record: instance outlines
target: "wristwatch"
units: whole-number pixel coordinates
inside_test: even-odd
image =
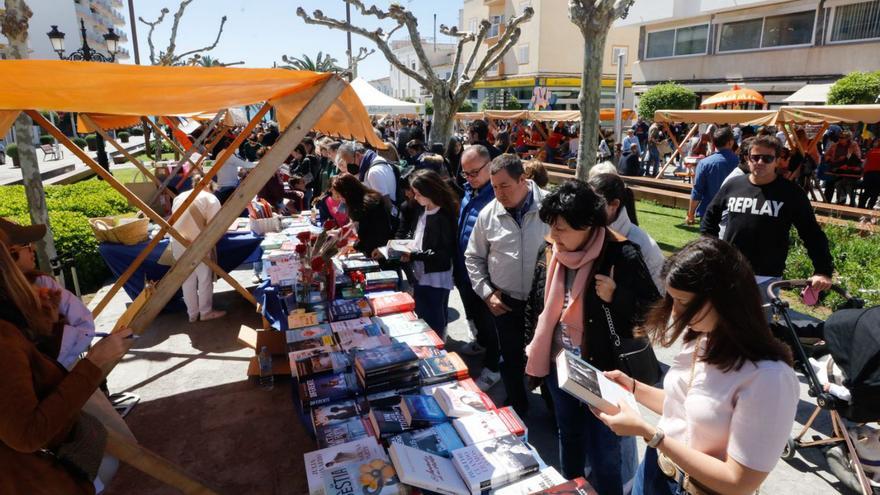
[[[647,443],[648,448],[656,448],[662,442],[665,437],[665,433],[661,428],[656,428],[655,433],[651,439]]]

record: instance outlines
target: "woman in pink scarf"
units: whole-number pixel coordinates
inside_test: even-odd
[[[560,441],[560,463],[563,475],[570,479],[584,475],[584,466],[591,465],[589,480],[600,494],[621,494],[634,475],[637,461],[634,437],[618,437],[578,400],[558,388],[554,363],[555,356],[563,350],[570,350],[603,371],[617,368],[611,336],[611,326],[621,338],[632,337],[633,328],[640,324],[645,311],[660,297],[638,248],[622,236],[607,228],[605,201],[584,182],[572,180],[563,184],[544,199],[540,209],[541,220],[550,225],[549,243],[539,256],[532,289],[526,308],[526,341],[531,341],[526,348],[527,360],[526,371],[531,389],[543,381],[552,399]]]

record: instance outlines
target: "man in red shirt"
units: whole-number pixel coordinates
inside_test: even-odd
[[[863,181],[864,189],[859,202],[859,207],[871,209],[877,204],[878,196],[880,196],[880,137],[873,141],[873,146],[867,154],[863,169]]]

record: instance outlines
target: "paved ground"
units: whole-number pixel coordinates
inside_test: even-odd
[[[259,322],[253,308],[221,281],[218,285],[217,306],[230,310],[228,318],[210,323],[187,324],[182,313],[161,315],[110,377],[109,384],[112,391],[129,391],[141,395],[142,401],[128,417],[127,422],[142,444],[175,462],[222,493],[297,494],[306,492],[301,454],[316,448],[295,417],[288,380],[279,380],[272,392],[263,391],[245,378],[248,357],[253,353],[238,343],[235,337],[241,325],[257,326]],[[829,472],[821,454],[815,450],[801,453],[791,462],[780,462],[762,489],[762,493],[807,495],[838,493],[843,489]],[[532,394],[530,415],[527,420],[530,440],[548,464],[558,465],[555,427],[539,395]],[[110,495],[133,493],[149,495],[177,492],[124,465],[106,493]],[[448,347],[452,350],[470,339],[459,298],[452,294]],[[118,295],[99,320],[99,326],[107,329],[124,309],[129,298]],[[813,408],[804,388],[798,418],[803,422]],[[662,361],[669,362],[675,349],[661,349],[658,353]],[[499,384],[490,392],[499,403],[503,400],[503,388]],[[233,274],[242,281],[249,281],[251,271],[239,270]],[[820,432],[829,432],[828,421],[819,424]],[[480,370],[476,362],[471,371],[475,376]],[[640,455],[645,451],[640,440]]]

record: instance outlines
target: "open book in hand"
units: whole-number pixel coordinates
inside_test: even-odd
[[[378,250],[381,255],[388,260],[399,259],[403,253],[411,254],[418,251],[417,247],[413,239],[392,239],[387,242],[386,246],[379,247]]]
[[[619,410],[618,404],[625,401],[632,410],[638,411],[638,407],[633,394],[618,384],[605,377],[604,373],[567,350],[559,353],[556,359],[556,366],[559,388],[600,411],[609,414],[616,414]]]

